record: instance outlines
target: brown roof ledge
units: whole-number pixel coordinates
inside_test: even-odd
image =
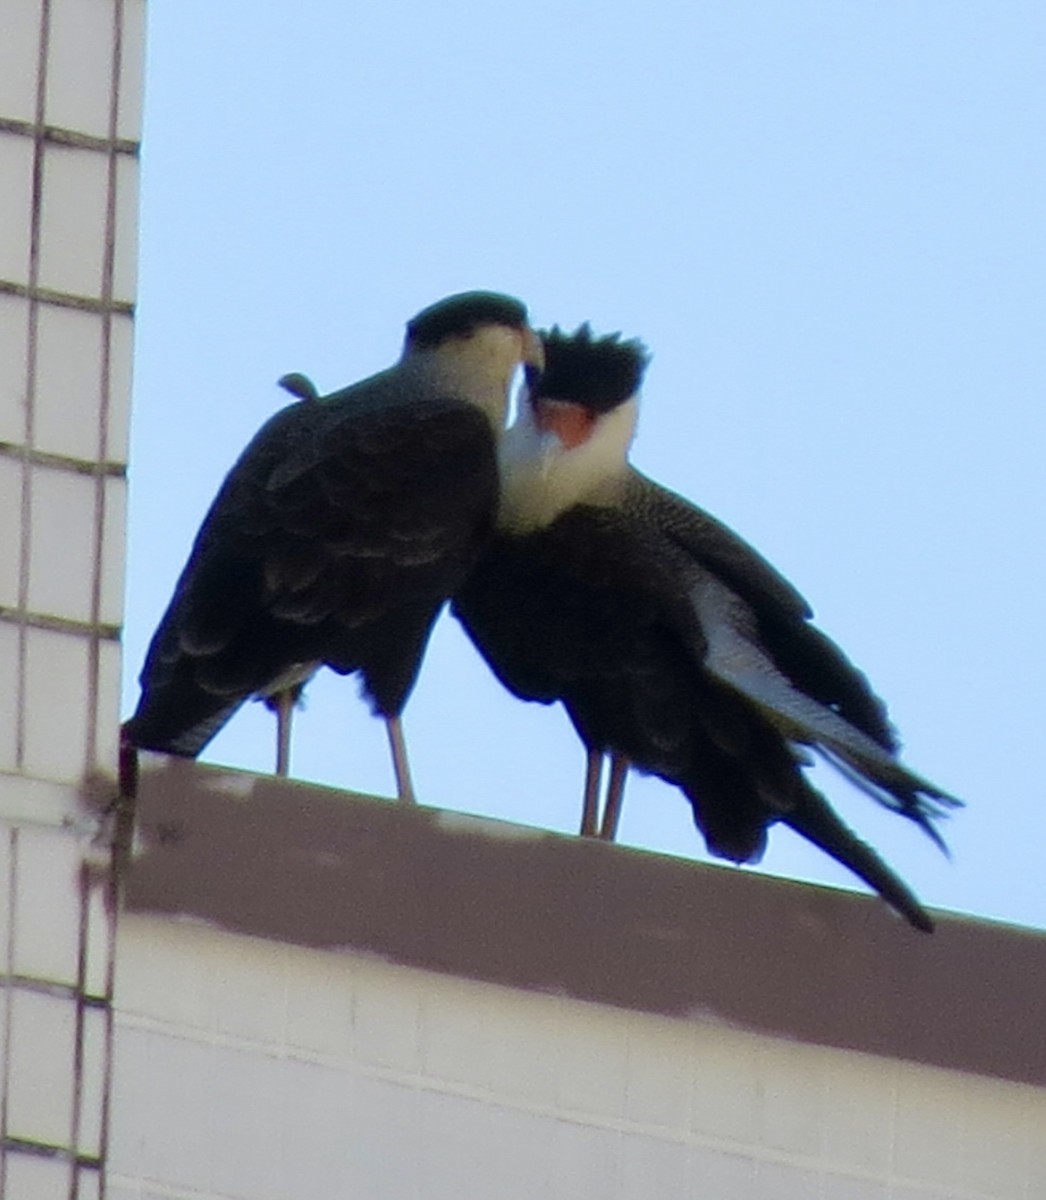
[[[415,967],[687,1019],[716,1020],[771,1034],[1041,1085],[1046,1084],[1046,934],[944,914],[933,937],[914,932],[876,899],[470,816],[145,754],[139,796],[139,846],[125,895],[132,911],[191,915],[241,933],[314,947],[366,952]]]

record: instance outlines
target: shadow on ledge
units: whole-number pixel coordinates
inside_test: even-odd
[[[138,804],[138,850],[125,889],[130,911],[190,915],[240,933],[312,947],[373,953],[398,963],[518,988],[563,993],[585,1000],[682,1018],[722,1021],[754,1031],[1042,1085],[1046,1083],[1046,935],[944,914],[932,938],[912,931],[877,899],[470,816],[144,754]]]

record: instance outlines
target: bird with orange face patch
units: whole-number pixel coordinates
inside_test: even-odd
[[[546,372],[529,372],[516,423],[501,440],[499,530],[455,596],[453,610],[498,677],[516,696],[545,703],[562,702],[588,752],[582,833],[595,833],[603,754],[612,754],[614,765],[601,834],[613,838],[628,764],[681,788],[711,853],[737,862],[758,860],[772,824],[786,824],[861,877],[916,928],[930,930],[933,922],[906,885],[842,821],[805,774],[809,749],[818,752],[882,804],[914,822],[943,846],[934,822],[955,800],[902,764],[884,706],[838,646],[812,624],[810,607],[794,587],[751,547],[715,518],[636,471],[627,458],[637,418],[637,395],[648,358],[642,345],[614,336],[596,339],[586,325],[570,336],[555,330],[545,336]]]

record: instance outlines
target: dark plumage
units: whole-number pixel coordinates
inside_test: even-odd
[[[138,709],[125,726],[125,739],[139,747],[194,757],[247,698],[292,689],[323,663],[342,675],[358,671],[374,711],[394,724],[413,686],[433,621],[490,534],[497,497],[496,440],[503,424],[511,375],[523,359],[541,364],[540,344],[527,326],[525,306],[510,297],[479,292],[453,296],[426,309],[411,321],[401,361],[388,370],[320,399],[305,377],[284,382],[302,400],[279,411],[262,427],[229,473],[210,509],[145,659]]]
[[[277,723],[277,744],[275,760],[275,774],[282,777],[289,775],[293,713],[297,707],[304,704],[303,693],[312,673],[310,672],[276,691],[260,693],[257,697],[275,715]],[[279,377],[278,385],[290,394],[303,401],[313,403],[320,399],[320,392],[312,380],[302,373],[292,372]]]
[[[626,460],[635,414],[633,398],[646,361],[641,346],[616,339],[593,339],[586,327],[571,337],[555,331],[546,338],[546,372],[520,401],[520,418],[503,440],[501,528],[454,599],[454,611],[503,684],[523,699],[563,703],[589,753],[610,751],[682,788],[712,853],[736,861],[756,861],[765,849],[767,829],[778,820],[792,827],[860,876],[919,929],[933,928],[929,918],[905,884],[846,827],[801,770],[805,745],[816,748],[882,803],[914,821],[940,842],[932,822],[953,800],[901,764],[884,706],[838,647],[811,624],[807,602],[761,556],[717,520],[635,471]],[[571,431],[587,418],[592,423],[586,439],[569,450],[558,442],[557,423],[564,418]],[[625,347],[633,357],[633,374],[605,368]],[[589,418],[569,415],[577,392]]]

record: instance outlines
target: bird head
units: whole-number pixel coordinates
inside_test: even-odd
[[[486,411],[498,428],[503,427],[512,377],[521,365],[539,373],[543,370],[545,357],[542,339],[529,325],[526,307],[515,298],[495,292],[476,291],[451,295],[422,310],[408,323],[404,351],[404,361],[423,360],[445,385],[464,398],[476,403]]]
[[[570,335],[555,327],[541,335],[545,350],[545,369],[540,372],[527,368],[523,400],[529,409],[529,419],[541,438],[543,469],[546,474],[562,456],[582,449],[596,438],[600,446],[574,457],[579,461],[591,456],[606,457],[608,468],[615,457],[623,461],[635,430],[638,392],[650,357],[645,347],[639,340],[625,340],[617,333],[596,338],[587,322]]]
[[[638,409],[637,395],[650,356],[640,341],[624,341],[619,334],[596,338],[587,323],[570,335],[556,328],[544,334],[545,370],[526,369],[516,422],[506,434],[499,451],[502,479],[502,498],[498,518],[503,528],[520,531],[544,526],[571,505],[581,502],[602,502],[628,472],[628,450],[634,435]]]
[[[575,450],[590,439],[601,419],[636,398],[650,357],[644,345],[637,340],[622,340],[620,333],[595,338],[586,322],[572,334],[566,334],[557,327],[541,335],[545,350],[545,366],[543,372],[527,367],[525,401],[529,405],[536,428],[543,434],[554,438],[564,450]]]

